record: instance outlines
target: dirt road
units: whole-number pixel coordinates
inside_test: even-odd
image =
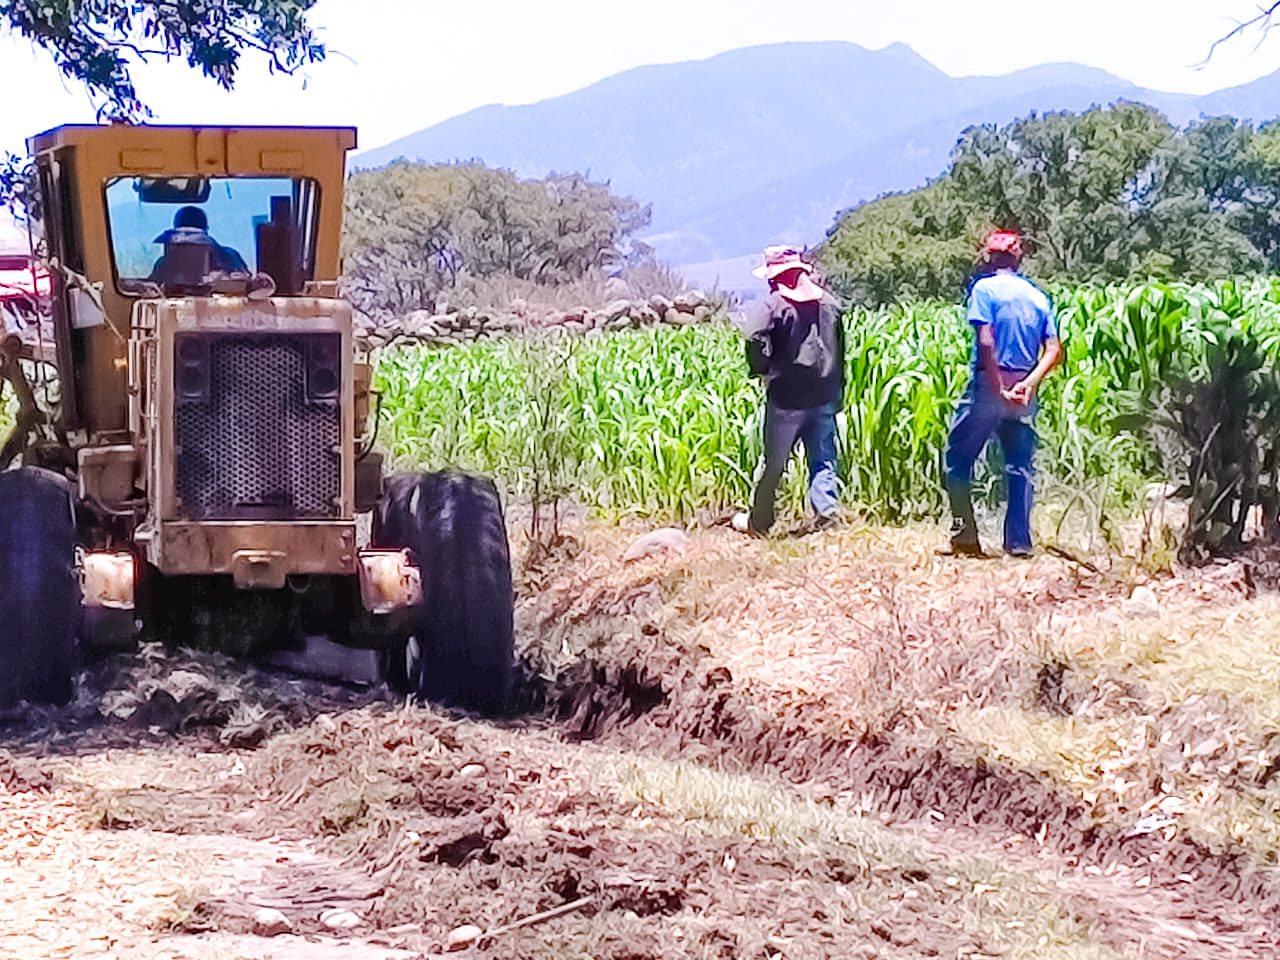
[[[849,527],[811,536],[747,544],[720,527],[695,533],[686,551],[621,561],[635,530],[583,527],[581,548],[522,572],[518,626],[529,668],[521,717],[489,724],[395,703],[382,691],[346,689],[254,670],[212,656],[154,651],[94,669],[72,709],[8,721],[0,745],[0,957],[409,958],[444,954],[451,932],[470,924],[485,932],[564,904],[573,911],[458,951],[453,956],[640,958],[699,957],[1194,958],[1279,957],[1280,713],[1280,632],[1275,601],[1242,565],[1149,580],[1129,567],[1096,573],[1059,559],[967,565],[933,558],[923,532]],[[1242,660],[1217,653],[1231,636]]]

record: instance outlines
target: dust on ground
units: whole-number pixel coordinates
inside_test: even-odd
[[[399,703],[384,690],[344,688],[267,672],[215,656],[154,650],[96,666],[70,709],[8,719],[0,756],[0,955],[30,957],[410,958],[445,954],[450,934],[466,924],[495,935],[449,956],[640,958],[697,957],[1215,958],[1279,956],[1280,635],[1262,561],[1150,578],[1134,567],[1057,559],[965,563],[933,556],[934,531],[857,526],[770,541],[745,541],[721,526],[692,532],[685,548],[622,561],[639,528],[579,525],[554,555],[520,568],[518,626],[525,667],[521,716],[487,723]],[[565,904],[570,912],[514,931],[498,928]]]

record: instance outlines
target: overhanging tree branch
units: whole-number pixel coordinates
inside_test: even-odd
[[[0,0],[0,29],[6,27],[50,53],[62,73],[86,87],[104,117],[133,121],[150,115],[132,79],[132,68],[155,57],[180,57],[225,89],[233,88],[244,51],[266,56],[270,71],[291,74],[306,65],[324,60],[326,52],[306,20],[316,0],[64,0]]]
[[[1274,2],[1267,2],[1257,6],[1255,15],[1249,19],[1238,21],[1233,29],[1213,42],[1206,57],[1198,66],[1202,67],[1210,61],[1219,47],[1255,29],[1260,32],[1258,46],[1262,43],[1270,32],[1276,25],[1276,17],[1280,10],[1280,0]]]

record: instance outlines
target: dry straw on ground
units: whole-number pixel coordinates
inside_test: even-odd
[[[546,709],[534,719],[493,725],[257,671],[220,658],[185,656],[175,663],[154,651],[93,677],[96,695],[71,712],[12,726],[0,771],[4,912],[0,955],[432,957],[463,924],[489,931],[584,898],[576,912],[506,932],[494,946],[449,954],[560,958],[809,957],[1239,958],[1276,956],[1276,712],[1268,693],[1280,656],[1271,597],[1256,598],[1240,567],[1135,583],[1130,573],[1092,571],[1060,558],[963,564],[933,556],[937,530],[860,528],[746,542],[722,527],[691,531],[684,549],[621,561],[642,527],[603,529],[573,520],[573,549],[544,555],[521,575],[520,644],[536,675],[523,694]],[[254,922],[263,909],[283,914],[291,933],[262,937]]]

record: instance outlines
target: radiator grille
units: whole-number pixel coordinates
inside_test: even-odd
[[[180,514],[191,519],[314,519],[338,516],[341,485],[341,404],[335,399],[308,399],[308,345],[323,347],[328,355],[336,357],[340,339],[336,333],[254,335],[228,334],[182,334],[175,354],[193,353],[207,363],[205,390],[192,390],[190,381],[184,384],[182,362],[175,362],[176,432],[176,490]]]

